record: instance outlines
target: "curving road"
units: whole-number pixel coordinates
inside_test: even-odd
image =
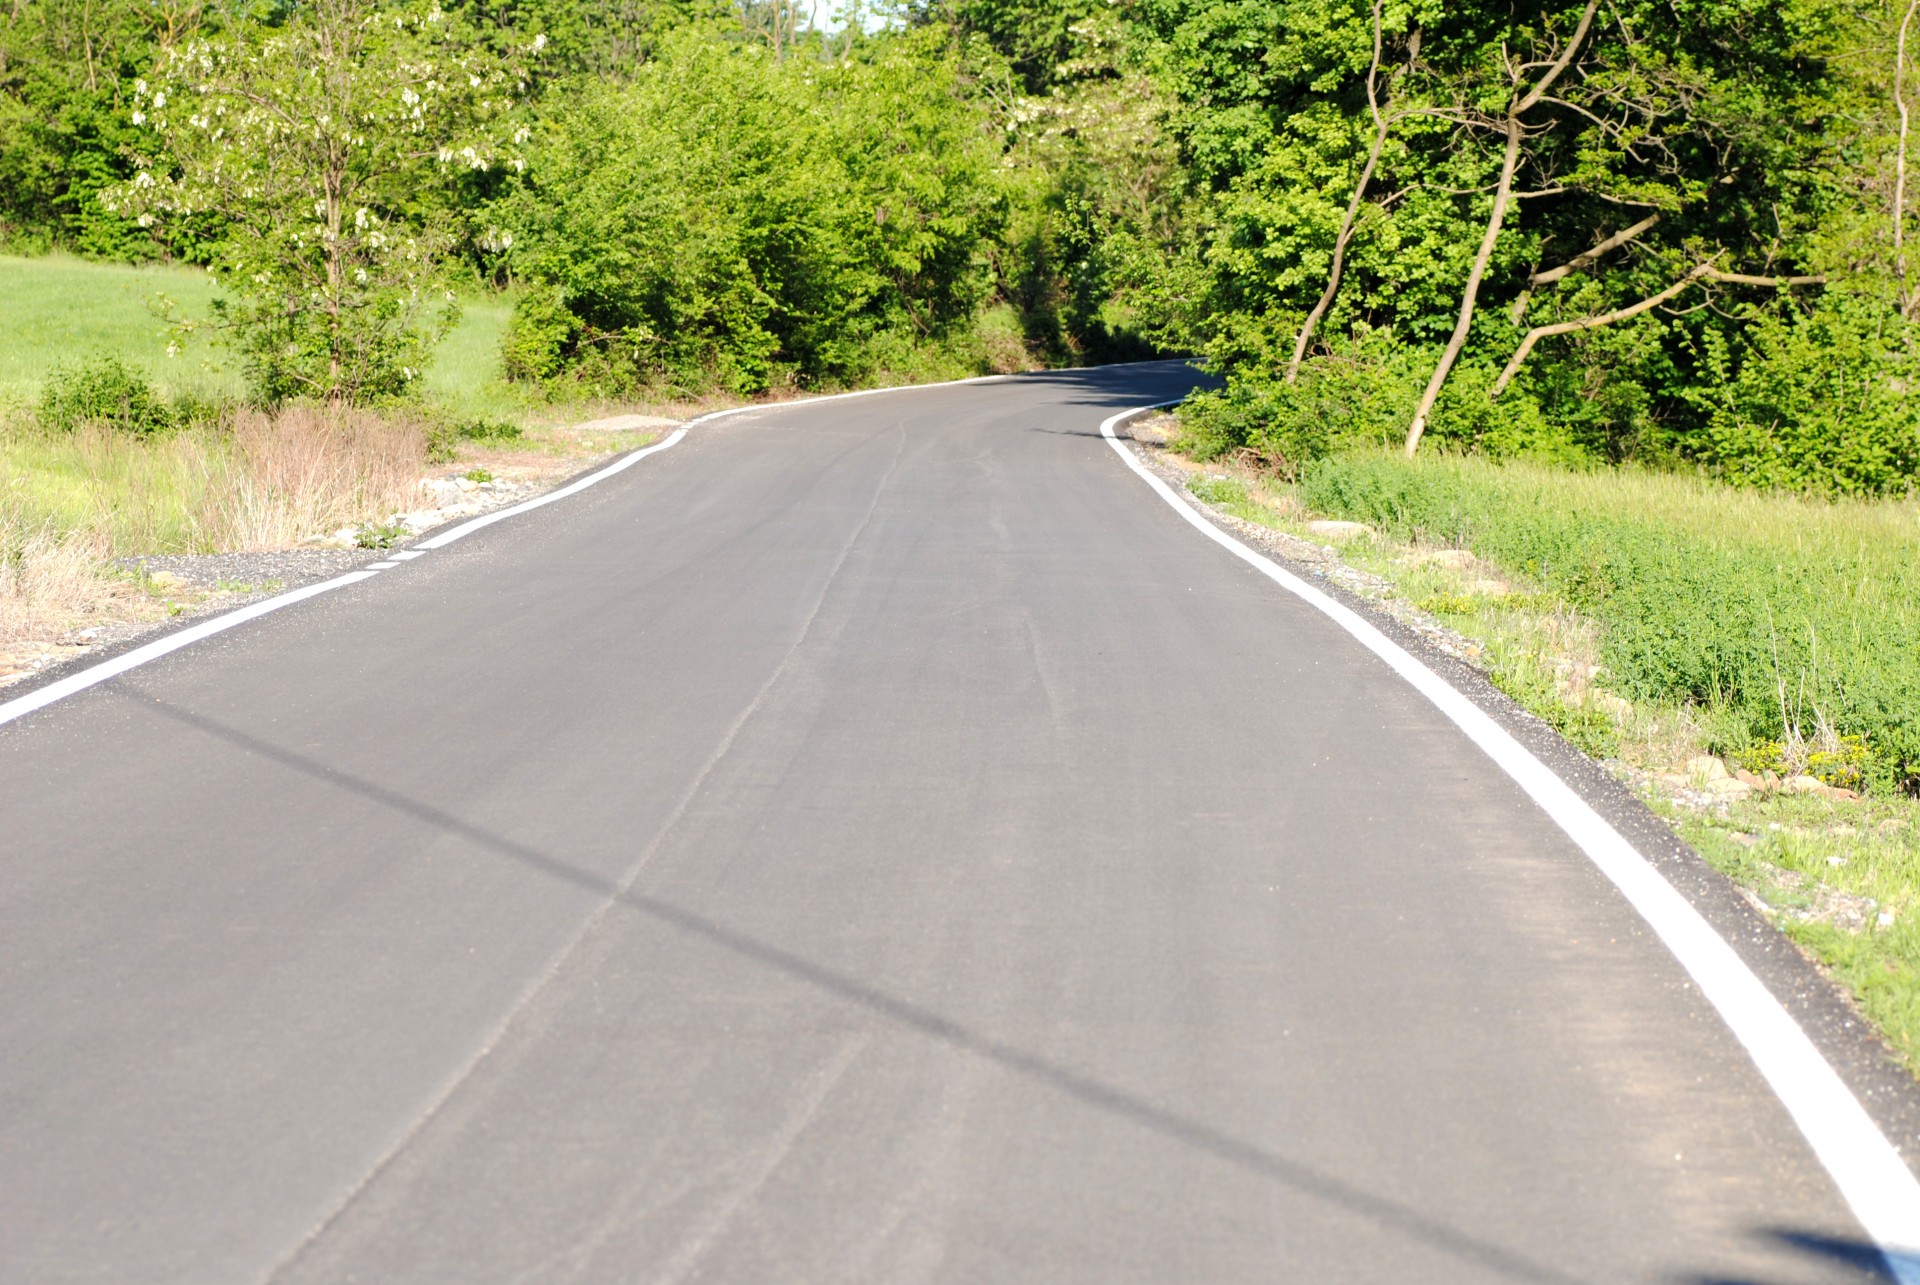
[[[1336,627],[1195,534],[1099,438],[1116,410],[1179,395],[1196,377],[1166,362],[771,409],[698,426],[683,443],[567,500],[165,657],[0,729],[0,1279],[10,1282],[1008,1281],[1789,1282],[1877,1280],[1878,1265],[1834,1187],[1731,1035],[1611,886],[1454,726]]]

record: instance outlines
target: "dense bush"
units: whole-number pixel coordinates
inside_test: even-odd
[[[164,431],[173,426],[175,415],[142,374],[111,354],[99,354],[75,366],[56,369],[45,379],[37,414],[42,426],[66,432],[87,424],[105,425],[139,437]]]
[[[1326,356],[1304,368],[1298,381],[1290,385],[1277,380],[1236,379],[1222,391],[1198,394],[1180,408],[1188,436],[1184,445],[1203,458],[1248,450],[1267,466],[1292,480],[1312,460],[1355,447],[1384,445],[1398,439],[1420,391],[1421,363],[1428,354],[1396,343],[1391,335],[1361,326],[1350,339],[1337,340]]]
[[[1326,458],[1304,471],[1303,496],[1313,509],[1374,524],[1397,535],[1459,545],[1527,575],[1602,624],[1606,680],[1627,696],[1693,703],[1709,713],[1728,751],[1764,757],[1766,743],[1793,739],[1834,749],[1856,736],[1865,777],[1875,787],[1920,788],[1920,569],[1920,538],[1908,509],[1753,497],[1675,477],[1599,472],[1588,474],[1454,458],[1409,462],[1385,455],[1361,454]]]
[[[1920,336],[1892,308],[1856,295],[1832,291],[1810,309],[1754,309],[1737,343],[1714,330],[1704,334],[1706,380],[1692,398],[1705,412],[1705,424],[1684,443],[1685,452],[1728,480],[1746,485],[1861,495],[1902,491],[1920,479],[1920,414],[1916,413],[1913,390],[1920,386]]]
[[[896,40],[868,58],[839,63],[787,60],[692,33],[669,40],[628,88],[585,92],[547,122],[532,160],[532,181],[497,210],[515,237],[510,256],[518,272],[541,287],[522,296],[505,354],[513,375],[526,380],[564,376],[610,392],[645,384],[669,389],[755,392],[781,383],[842,383],[915,363],[919,353],[967,331],[992,286],[987,253],[1006,219],[994,145],[979,108],[955,92],[955,69],[936,44]]]

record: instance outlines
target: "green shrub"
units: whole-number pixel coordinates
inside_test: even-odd
[[[1829,291],[1810,312],[1752,309],[1738,347],[1713,330],[1703,337],[1704,371],[1711,377],[1692,398],[1707,417],[1702,429],[1683,438],[1680,449],[1735,484],[1847,494],[1884,494],[1909,490],[1920,477],[1920,414],[1912,390],[1920,384],[1920,353],[1914,350],[1911,332],[1891,307],[1838,291]]]
[[[1230,378],[1225,390],[1191,396],[1178,412],[1187,433],[1182,445],[1202,459],[1247,449],[1284,477],[1293,478],[1312,461],[1332,453],[1396,440],[1403,435],[1420,391],[1424,353],[1399,344],[1390,333],[1359,326],[1350,338],[1332,338],[1327,349],[1304,364],[1294,385],[1285,384],[1277,373],[1245,371]]]
[[[487,446],[499,447],[522,441],[525,434],[520,426],[508,422],[479,418],[457,421],[454,426],[455,436],[461,440]]]
[[[961,70],[934,30],[904,35],[875,57],[832,62],[786,59],[691,31],[669,37],[626,88],[599,88],[571,98],[542,133],[528,182],[497,209],[516,234],[511,255],[517,274],[541,286],[521,299],[505,355],[513,378],[552,381],[561,376],[591,391],[614,393],[644,386],[670,391],[755,393],[779,385],[850,383],[913,364],[968,332],[992,285],[989,252],[1007,218],[1002,159],[982,104],[954,91]]]
[[[531,290],[517,299],[501,345],[504,376],[510,382],[543,383],[558,376],[576,352],[583,325],[566,306],[558,289]]]
[[[524,431],[516,424],[476,417],[469,419],[439,419],[430,423],[427,432],[427,463],[432,464],[452,463],[457,457],[459,448],[462,443],[498,448],[522,441]]]
[[[100,354],[72,367],[57,367],[45,380],[37,414],[43,426],[69,432],[83,424],[102,424],[139,437],[165,431],[174,426],[174,415],[141,373],[111,354]]]
[[[1630,697],[1694,704],[1711,712],[1725,750],[1739,756],[1772,740],[1825,748],[1839,757],[1822,767],[1836,779],[1857,777],[1871,788],[1920,788],[1920,576],[1920,526],[1910,504],[1831,503],[1744,493],[1682,477],[1604,470],[1584,472],[1438,456],[1410,463],[1395,456],[1368,454],[1326,458],[1305,471],[1301,497],[1315,510],[1370,523],[1398,536],[1459,545],[1536,581],[1602,625],[1602,658],[1611,684]]]

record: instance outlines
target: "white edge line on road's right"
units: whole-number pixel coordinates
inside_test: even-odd
[[[271,597],[180,630],[7,701],[0,701],[0,726],[13,721],[158,658],[285,607],[379,575],[386,567],[364,566],[346,574]],[[558,489],[471,520],[405,550],[389,554],[390,559],[409,560],[452,543],[490,525],[568,497],[625,470],[649,456],[678,444],[692,426],[732,415],[801,406],[842,399],[999,381],[1006,376],[991,375],[936,383],[867,389],[769,404],[754,404],[712,412],[688,421],[660,442],[625,454],[607,466]]]
[[[1803,1030],[1731,946],[1637,849],[1564,781],[1481,708],[1359,614],[1219,528],[1144,466],[1113,432],[1119,422],[1172,401],[1116,414],[1101,423],[1101,433],[1126,464],[1197,530],[1335,622],[1429,700],[1533,799],[1622,893],[1689,974],[1750,1055],[1902,1285],[1920,1285],[1920,1182]]]

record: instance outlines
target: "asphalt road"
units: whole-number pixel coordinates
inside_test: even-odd
[[[1608,883],[1454,727],[1342,632],[1188,529],[1097,436],[1101,418],[1184,390],[1193,376],[1164,363],[761,411],[699,427],[680,445],[570,499],[166,657],[0,729],[0,1277],[10,1282],[1005,1281],[1832,1281],[1873,1279],[1873,1257],[1829,1180],[1727,1030]]]

